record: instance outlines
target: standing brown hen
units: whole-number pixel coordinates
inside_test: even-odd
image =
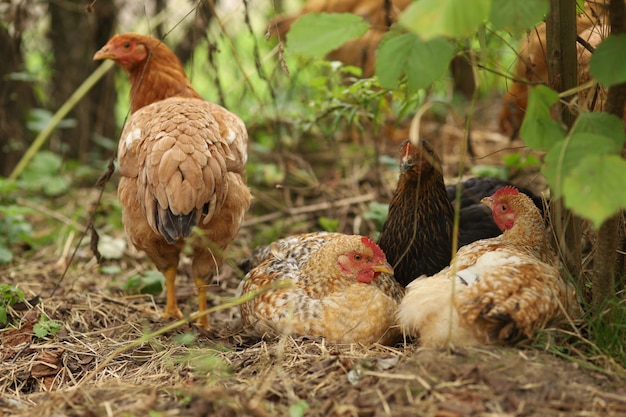
[[[179,60],[167,46],[154,37],[131,33],[113,36],[105,46],[94,55],[94,60],[113,59],[129,74],[131,83],[131,116],[124,127],[118,147],[118,160],[121,177],[118,189],[118,195],[123,207],[123,221],[126,233],[134,245],[145,252],[165,276],[167,298],[164,317],[182,318],[175,294],[175,282],[180,253],[196,226],[199,230],[198,236],[188,240],[193,251],[192,272],[198,292],[199,312],[207,310],[206,283],[223,261],[223,251],[236,236],[250,203],[250,193],[245,183],[244,170],[247,157],[247,131],[241,119],[221,106],[204,101],[192,87]],[[198,325],[209,328],[208,316],[199,317]]]

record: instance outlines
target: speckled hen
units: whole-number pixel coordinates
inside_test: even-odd
[[[118,192],[123,208],[123,221],[126,232],[131,242],[146,253],[166,278],[166,296],[165,317],[182,318],[175,294],[175,283],[180,253],[188,240],[193,251],[192,262],[192,273],[198,292],[199,311],[207,310],[206,288],[207,281],[223,261],[223,251],[236,236],[250,203],[250,193],[245,183],[245,165],[247,157],[247,130],[240,118],[221,106],[204,101],[192,87],[179,60],[167,46],[154,37],[130,33],[115,36],[94,56],[94,60],[113,59],[128,73],[131,81],[131,116],[124,127],[118,147],[119,170],[121,175]],[[209,321],[206,315],[197,320],[200,327],[209,328]],[[199,231],[191,239],[194,227]]]
[[[393,271],[381,249],[368,237],[335,233],[318,232],[286,237],[256,251],[250,259],[251,269],[239,288],[241,294],[267,289],[252,300],[241,305],[242,326],[249,332],[261,336],[265,334],[273,335],[288,334],[300,336],[321,336],[334,343],[360,343],[366,345],[377,342],[387,344],[397,341],[400,334],[395,322],[395,311],[405,290],[392,278]]]

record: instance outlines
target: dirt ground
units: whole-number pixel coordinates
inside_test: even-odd
[[[71,214],[94,207],[99,191],[90,187],[75,192],[82,193],[38,208],[39,217],[78,227],[79,232],[62,234],[57,244],[20,254],[12,265],[0,267],[2,281],[22,288],[29,302],[16,305],[8,312],[19,327],[1,329],[0,416],[433,416],[626,416],[626,372],[607,357],[588,357],[579,350],[587,342],[574,332],[547,330],[541,342],[514,348],[427,350],[409,342],[396,346],[339,346],[308,339],[255,340],[238,332],[238,308],[231,303],[240,277],[234,266],[257,245],[286,235],[316,228],[320,215],[339,220],[340,231],[373,235],[376,225],[362,215],[373,201],[387,203],[397,177],[397,168],[374,164],[379,153],[395,157],[396,141],[384,145],[365,136],[336,143],[324,143],[313,151],[297,152],[292,149],[270,154],[252,154],[249,160],[276,164],[282,172],[289,172],[278,187],[265,179],[250,178],[255,200],[242,231],[227,253],[229,261],[207,292],[213,296],[212,330],[206,333],[186,323],[176,325],[160,319],[157,313],[163,310],[164,296],[128,295],[121,287],[131,275],[154,269],[144,255],[128,247],[120,259],[105,260],[103,265],[118,267],[115,273],[108,273],[93,259],[87,235],[69,262],[88,214],[75,221]],[[423,132],[443,154],[448,177],[458,176],[462,130],[449,123],[424,124]],[[466,163],[499,164],[503,153],[520,151],[521,141],[512,141],[487,129],[471,132],[477,158]],[[108,185],[94,221],[101,235],[124,238],[115,209],[115,184]],[[183,259],[176,293],[186,315],[197,307],[193,283],[189,276],[189,259]],[[32,332],[42,313],[62,326],[55,336],[38,338]],[[516,182],[539,192],[546,187],[535,171],[513,176]],[[337,161],[337,145],[347,157]],[[69,263],[68,273],[60,282],[62,272]]]

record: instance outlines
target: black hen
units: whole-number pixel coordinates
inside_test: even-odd
[[[397,187],[390,203],[388,216],[382,228],[378,243],[385,253],[388,261],[394,267],[394,276],[403,287],[422,274],[432,275],[440,271],[451,260],[451,244],[453,217],[453,207],[446,193],[440,160],[428,142],[420,140],[418,146],[414,146],[407,140],[400,145],[400,175]]]

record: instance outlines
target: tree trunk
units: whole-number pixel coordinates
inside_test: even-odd
[[[569,0],[551,0],[551,7],[546,24],[547,50],[549,81],[550,85],[558,91],[564,91],[576,87],[578,83],[577,77],[576,26],[576,3]],[[581,220],[566,209],[562,200],[551,202],[552,223],[560,253],[566,269],[571,276],[579,281],[582,271],[581,243],[582,231]],[[561,106],[559,113],[563,122],[570,128],[573,124],[575,117],[566,106]]]
[[[0,161],[0,175],[8,176],[32,139],[33,133],[27,130],[26,126],[29,110],[37,104],[33,93],[32,84],[23,77],[19,78],[15,75],[25,72],[24,61],[22,56],[21,19],[27,20],[27,15],[17,12],[15,16],[15,20],[11,22],[14,30],[11,34],[8,27],[0,24],[0,49],[2,53],[2,59],[0,59],[0,110]]]
[[[51,22],[48,36],[51,41],[54,59],[51,94],[52,99],[51,106],[55,109],[60,107],[96,66],[92,59],[94,52],[105,44],[111,34],[116,14],[116,10],[112,0],[103,0],[94,4],[92,15],[85,10],[85,3],[81,0],[68,0],[63,2],[49,2],[49,11]],[[60,130],[57,136],[59,140],[58,151],[70,157],[79,159],[83,163],[89,162],[88,153],[93,150],[92,137],[95,130],[105,137],[115,138],[116,127],[114,116],[115,92],[112,75],[109,75],[68,115],[77,122],[73,128]]]
[[[616,215],[604,222],[599,231],[597,245],[595,253],[592,281],[593,305],[600,308],[610,295],[614,294],[614,287],[617,261],[618,239],[620,224],[620,216]],[[623,117],[626,100],[626,83],[618,85],[611,86],[608,91],[606,108],[607,112],[621,118]],[[609,16],[611,28],[611,36],[626,33],[626,13],[624,0],[611,0],[609,4]]]

